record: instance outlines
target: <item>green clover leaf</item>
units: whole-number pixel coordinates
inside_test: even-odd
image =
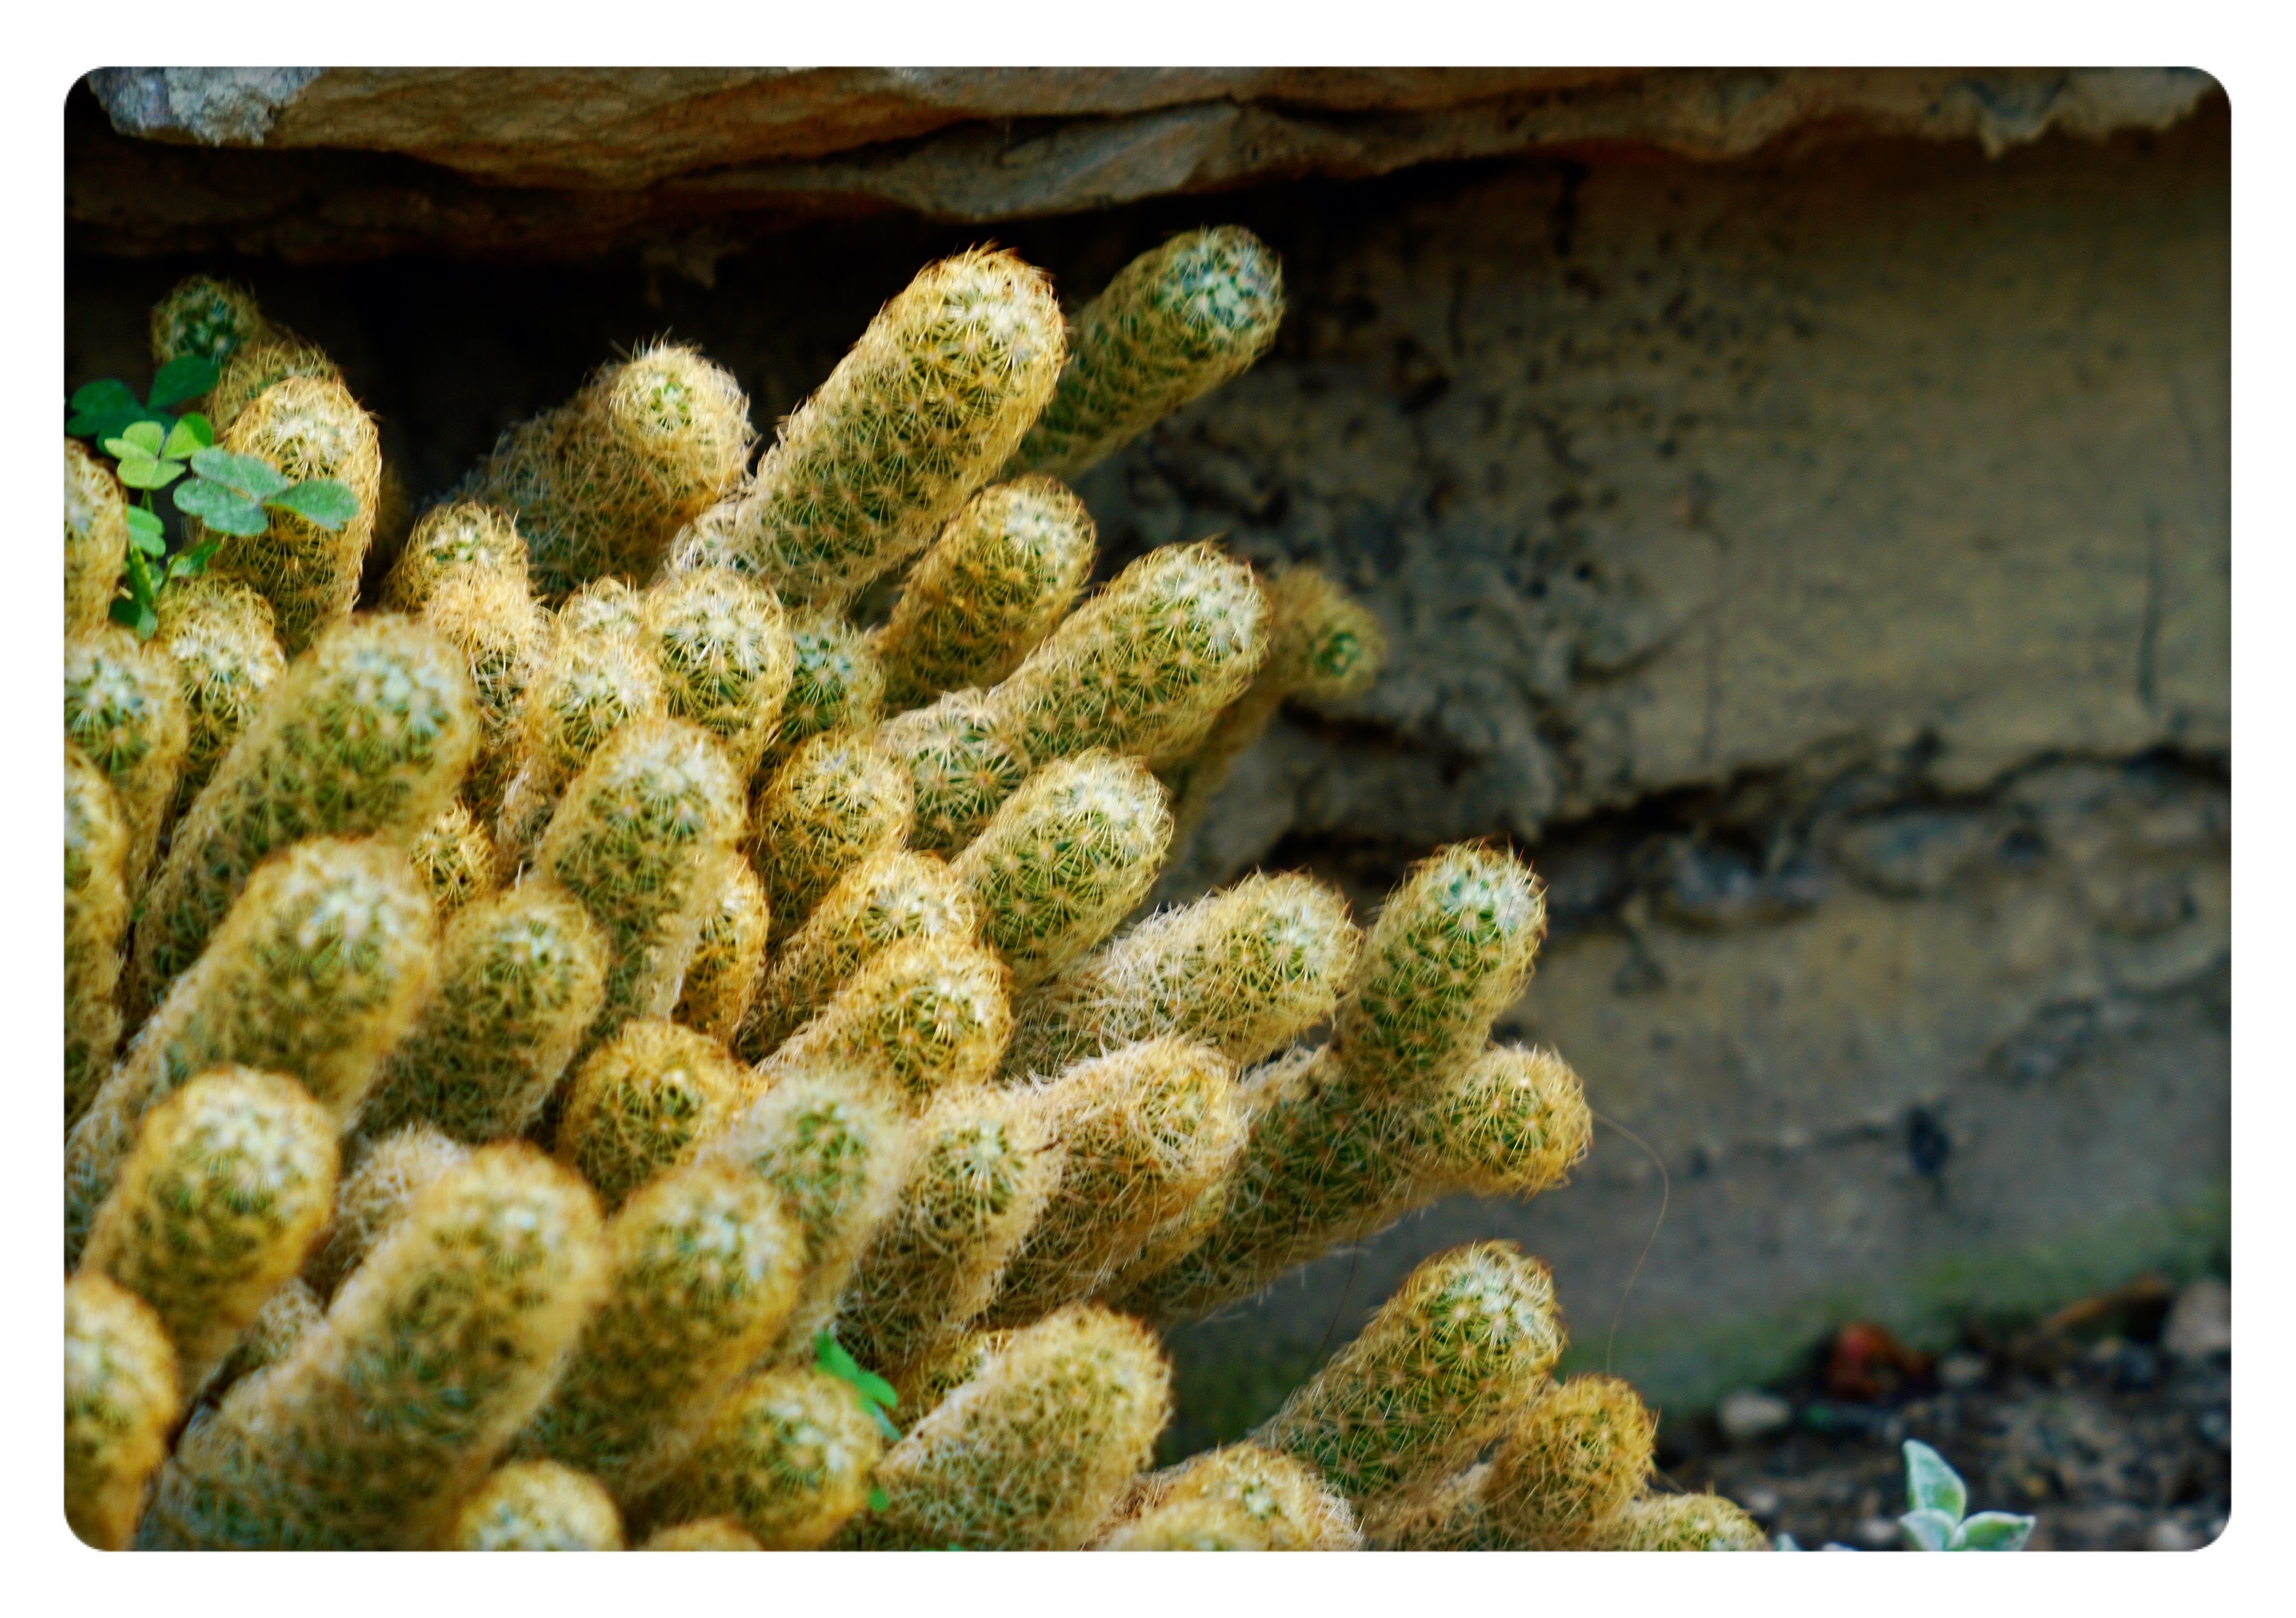
[[[214,440],[213,427],[203,415],[195,412],[187,414],[177,421],[167,435],[161,453],[170,457],[187,459],[193,454],[212,446]]]
[[[266,533],[270,521],[260,505],[224,484],[201,478],[192,480],[176,490],[174,497],[178,509],[201,519],[209,528],[222,533],[250,538]]]
[[[314,480],[299,483],[265,499],[265,504],[275,509],[284,509],[328,531],[339,531],[358,513],[357,498],[346,485],[332,480]]]
[[[259,505],[291,487],[290,480],[260,458],[209,448],[190,456],[191,465],[201,478],[217,484]]]
[[[214,388],[220,375],[216,361],[201,356],[184,355],[162,365],[152,382],[148,400],[149,407],[158,408],[204,395]]]

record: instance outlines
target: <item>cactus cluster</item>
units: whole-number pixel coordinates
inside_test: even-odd
[[[285,513],[168,599],[149,642],[109,625],[125,505],[102,463],[67,445],[66,1002],[67,1521],[102,1548],[1273,1549],[1735,1542],[1728,1505],[1649,1494],[1651,1418],[1622,1383],[1550,1379],[1564,1334],[1545,1267],[1500,1243],[1439,1254],[1250,1440],[1150,1473],[1171,1393],[1159,1326],[1222,1304],[1447,1192],[1527,1196],[1561,1181],[1587,1145],[1587,1102],[1561,1058],[1489,1040],[1529,974],[1545,924],[1538,880],[1511,854],[1473,844],[1438,851],[1361,932],[1334,888],[1275,874],[1135,920],[1185,820],[1283,700],[1344,698],[1377,670],[1378,626],[1319,574],[1261,576],[1211,543],[1152,550],[1086,598],[1095,530],[1068,476],[1264,352],[1282,308],[1274,255],[1244,231],[1185,235],[1137,261],[1067,325],[1040,270],[986,249],[931,267],[886,308],[750,472],[748,407],[733,378],[690,349],[656,346],[599,371],[572,401],[508,432],[485,464],[416,521],[365,609],[356,595],[381,505],[373,431],[339,369],[222,283],[190,281],[153,312],[154,351],[224,359],[215,405],[231,446],[354,489],[359,521],[331,533]],[[898,585],[873,626],[855,602]]]

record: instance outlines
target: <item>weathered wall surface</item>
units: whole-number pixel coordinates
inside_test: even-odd
[[[1988,159],[1976,142],[1865,138],[1718,162],[1619,154],[1420,168],[1373,181],[1293,183],[996,226],[1078,296],[1171,229],[1231,218],[1261,231],[1284,256],[1294,314],[1264,365],[1081,480],[1111,569],[1146,546],[1221,532],[1251,557],[1313,559],[1358,590],[1389,628],[1393,669],[1346,712],[1286,718],[1242,768],[1164,891],[1177,898],[1260,862],[1325,871],[1370,908],[1410,860],[1458,836],[1512,839],[1549,881],[1554,929],[1538,980],[1503,1031],[1561,1047],[1606,1121],[1574,1185],[1529,1205],[1449,1204],[1280,1285],[1264,1301],[1178,1335],[1186,1438],[1225,1429],[1339,1341],[1420,1255],[1468,1237],[1509,1234],[1553,1261],[1582,1354],[1611,1360],[1677,1409],[1770,1370],[1849,1312],[1931,1331],[1963,1309],[2047,1304],[2094,1279],[2191,1262],[2223,1239],[2228,1098],[2228,119],[2215,97],[2175,128],[2094,142],[2054,135]],[[734,367],[762,425],[792,407],[916,265],[981,234],[898,218],[819,223],[668,257],[504,269],[421,259],[292,270],[273,260],[74,259],[69,369],[140,376],[141,308],[180,272],[219,266],[341,357],[419,489],[443,489],[506,421],[558,398],[611,348],[668,329]]]

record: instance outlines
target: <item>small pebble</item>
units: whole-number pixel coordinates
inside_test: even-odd
[[[2162,1327],[2161,1348],[2170,1356],[2188,1360],[2203,1359],[2213,1353],[2229,1352],[2232,1345],[2229,1286],[2222,1281],[2209,1277],[2190,1284],[2178,1293]]]
[[[1747,1442],[1771,1435],[1792,1425],[1793,1407],[1782,1397],[1759,1390],[1742,1389],[1724,1397],[1717,1409],[1717,1422],[1726,1437],[1734,1442]]]
[[[2195,1419],[2196,1428],[2207,1441],[2219,1450],[2230,1451],[2232,1430],[2229,1409],[2219,1408],[2202,1411]]]
[[[2164,1517],[2155,1522],[2146,1534],[2145,1548],[2151,1551],[2170,1552],[2187,1551],[2195,1548],[2197,1542],[2189,1530],[2174,1517]]]
[[[1767,1522],[1776,1517],[1783,1506],[1783,1499],[1776,1491],[1766,1488],[1756,1488],[1745,1491],[1739,1496],[1739,1503],[1748,1514],[1759,1522]]]
[[[1966,1351],[1957,1351],[1946,1356],[1936,1367],[1936,1374],[1940,1385],[1954,1389],[1964,1389],[1979,1385],[1988,1378],[1990,1369],[1989,1361],[1982,1355]]]
[[[1897,1520],[1887,1516],[1874,1515],[1864,1518],[1857,1524],[1856,1536],[1868,1547],[1876,1550],[1900,1543],[1901,1532]]]

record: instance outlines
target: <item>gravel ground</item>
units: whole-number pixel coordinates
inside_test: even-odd
[[[1712,1487],[1736,1499],[1774,1532],[1790,1533],[1806,1550],[1833,1541],[1860,1549],[1902,1548],[1896,1517],[1905,1507],[1900,1442],[1910,1436],[1934,1445],[1969,1482],[1972,1508],[2030,1513],[2039,1519],[2029,1549],[2188,1550],[2220,1535],[2230,1510],[2229,1291],[2218,1280],[2175,1293],[2150,1279],[2071,1306],[2030,1330],[2005,1335],[1972,1328],[1956,1350],[1934,1359],[1910,1352],[1870,1327],[1852,1326],[1813,1354],[1809,1371],[1790,1383],[1733,1395],[1714,1416],[1662,1434],[1660,1462],[1667,1476],[1687,1490]]]

